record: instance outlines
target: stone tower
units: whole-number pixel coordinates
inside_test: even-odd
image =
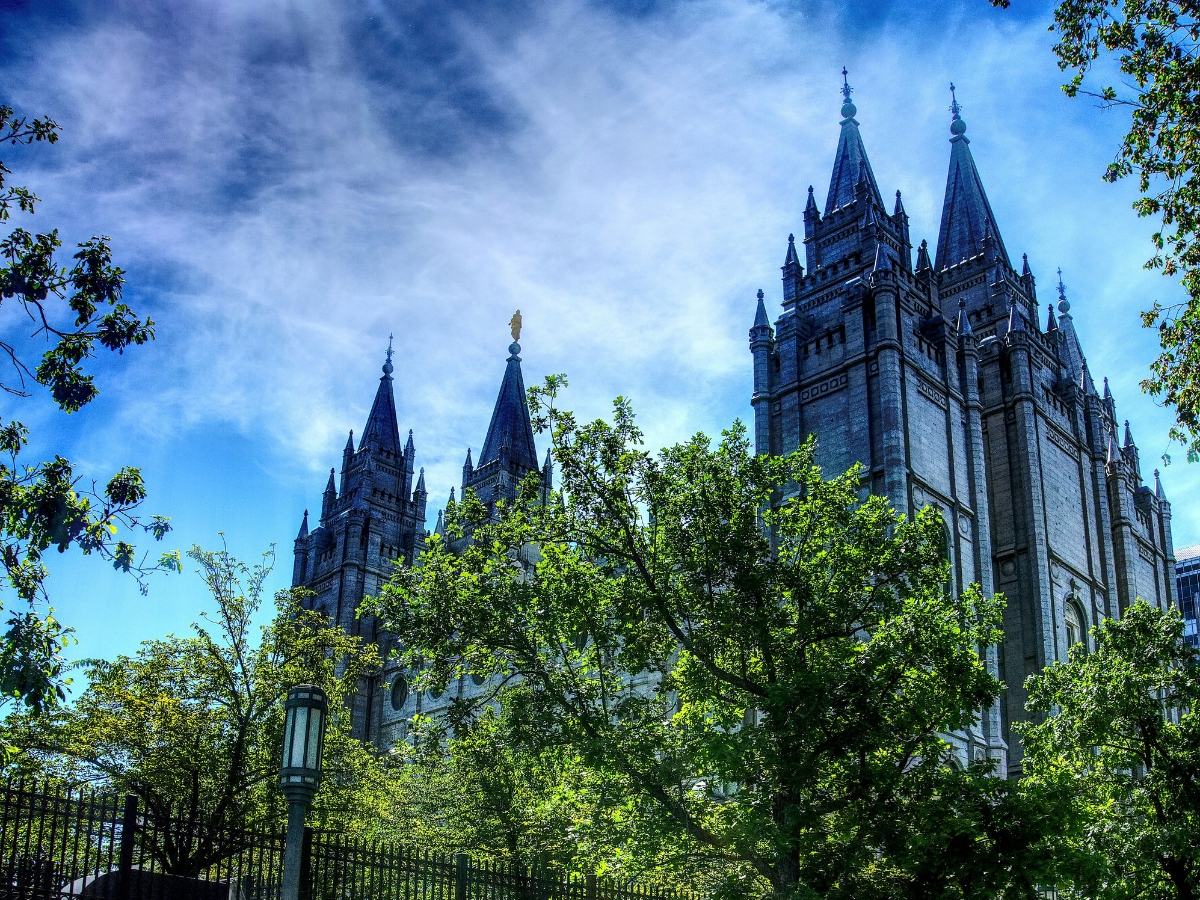
[[[464,463],[461,487],[462,491],[472,490],[480,500],[492,507],[501,499],[510,502],[515,498],[518,486],[530,472],[544,472],[543,488],[549,490],[551,459],[548,451],[543,467],[539,467],[536,448],[521,367],[520,344],[515,341],[510,344],[505,372],[477,464],[473,464],[470,447]]]
[[[1170,507],[1157,480],[1153,490],[1142,482],[1137,448],[1127,425],[1121,442],[1109,387],[1098,393],[1081,349],[1060,280],[1058,310],[1050,309],[1045,330],[1040,327],[1035,280],[1025,258],[1020,274],[1013,266],[969,148],[960,107],[952,103],[950,164],[935,258],[921,240],[913,265],[909,223],[898,190],[889,215],[867,158],[848,84],[844,84],[840,135],[824,211],[819,210],[811,186],[804,211],[804,264],[790,235],[783,268],[783,311],[772,329],[761,290],[750,336],[756,451],[787,454],[815,432],[819,459],[827,472],[842,472],[858,461],[865,467],[864,489],[885,496],[904,514],[932,505],[943,517],[954,591],[974,582],[1007,596],[1003,644],[989,650],[988,665],[1007,687],[1002,699],[968,733],[949,738],[961,762],[989,757],[1010,774],[1020,772],[1020,749],[1009,728],[1024,717],[1024,678],[1064,655],[1102,617],[1119,614],[1137,595],[1164,606],[1175,599]]]
[[[294,546],[293,586],[304,586],[315,593],[307,605],[322,611],[351,634],[360,635],[388,650],[388,636],[380,632],[373,617],[358,618],[357,611],[364,596],[376,593],[380,584],[388,579],[397,561],[412,565],[425,541],[426,492],[423,469],[414,480],[416,454],[411,430],[405,445],[401,447],[393,389],[392,349],[389,343],[383,374],[357,451],[351,431],[343,452],[339,483],[332,468],[323,496],[319,525],[310,532],[307,510]],[[378,678],[365,682],[353,704],[353,735],[373,743],[381,743],[382,699]]]

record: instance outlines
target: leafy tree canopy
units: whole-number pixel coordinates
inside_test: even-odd
[[[1063,818],[1069,895],[1109,900],[1194,900],[1200,891],[1200,675],[1193,650],[1184,643],[1182,620],[1175,609],[1165,613],[1139,599],[1119,621],[1107,620],[1094,629],[1095,651],[1089,654],[1082,643],[1071,649],[1068,663],[1055,665],[1029,679],[1030,707],[1046,716],[1041,723],[1022,726],[1027,779],[1033,786],[1068,793],[1072,799]]]
[[[1001,688],[983,663],[980,649],[999,640],[1002,601],[971,587],[960,597],[947,596],[941,518],[931,509],[905,520],[881,497],[866,496],[858,467],[830,481],[821,477],[811,442],[785,457],[754,456],[740,424],[714,445],[702,435],[653,455],[645,450],[628,402],[617,399],[612,421],[581,425],[554,405],[564,381],[557,376],[529,393],[537,425],[551,434],[562,486],[544,506],[533,478],[495,518],[472,492],[448,512],[450,536],[474,536],[470,546],[457,555],[435,538],[418,568],[399,569],[374,605],[426,686],[444,686],[467,670],[490,676],[499,687],[476,703],[462,700],[449,711],[449,725],[467,724],[480,705],[502,700],[519,720],[528,747],[568,749],[610,789],[622,824],[635,829],[646,854],[683,857],[720,875],[719,892],[830,897],[970,897],[1031,892],[1043,863],[1041,832],[1016,811],[1010,787],[979,763],[960,773],[947,766],[946,732],[969,728]]]
[[[10,716],[6,729],[9,742],[22,750],[8,768],[11,774],[30,774],[137,795],[148,810],[215,827],[280,824],[285,812],[277,781],[282,751],[283,699],[291,685],[315,682],[327,691],[333,712],[327,736],[324,780],[314,807],[315,822],[349,831],[380,809],[388,778],[375,754],[349,736],[349,715],[338,714],[359,679],[377,665],[376,650],[331,624],[323,613],[302,609],[303,591],[289,590],[275,594],[275,618],[260,631],[252,624],[264,601],[263,585],[274,559],[269,552],[259,564],[249,568],[224,550],[209,552],[196,547],[187,554],[199,564],[215,606],[194,625],[190,636],[147,641],[135,655],[87,663],[88,686],[73,704]],[[168,844],[157,848],[162,865],[175,874],[193,874],[212,861],[206,856],[179,857],[180,847]],[[217,845],[204,852],[218,855],[227,848]]]
[[[41,557],[52,546],[61,553],[74,544],[86,554],[97,554],[140,579],[155,568],[180,569],[178,553],[165,554],[156,562],[138,559],[133,544],[117,537],[121,528],[142,530],[161,540],[171,527],[163,516],[141,519],[135,514],[147,494],[138,468],[124,467],[102,489],[83,483],[68,460],[56,455],[51,461],[30,465],[18,459],[28,442],[28,428],[14,419],[0,428],[0,521],[0,557],[8,583],[22,605],[10,608],[6,631],[0,639],[0,697],[37,707],[62,699],[63,656],[70,634],[44,607],[46,570]],[[78,245],[70,268],[60,265],[56,255],[62,245],[57,230],[36,234],[18,226],[0,240],[0,304],[15,304],[30,322],[31,338],[48,345],[35,365],[8,331],[0,342],[0,352],[11,364],[12,377],[0,378],[0,389],[14,399],[29,397],[32,383],[47,388],[55,404],[66,413],[76,412],[96,397],[98,389],[84,367],[100,348],[118,353],[154,338],[154,322],[139,319],[122,300],[123,270],[113,265],[107,237],[94,237]],[[0,144],[55,144],[60,128],[52,119],[18,116],[11,107],[0,105]],[[40,200],[30,189],[9,183],[10,170],[0,160],[0,221],[8,220],[13,211],[33,215]]]

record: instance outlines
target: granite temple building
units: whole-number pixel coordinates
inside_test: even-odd
[[[1079,342],[1060,275],[1056,299],[1041,314],[1035,280],[1025,256],[1015,267],[987,197],[956,101],[952,106],[949,168],[936,249],[932,255],[925,239],[915,249],[899,190],[889,213],[872,172],[847,84],[833,171],[823,209],[810,186],[803,214],[803,251],[789,235],[783,268],[782,312],[772,327],[762,293],[749,335],[753,366],[754,436],[758,453],[787,453],[815,433],[822,468],[839,473],[860,462],[868,473],[865,487],[907,514],[931,504],[944,520],[954,590],[975,582],[1007,596],[1003,643],[989,653],[989,663],[1006,688],[1000,701],[969,734],[951,738],[961,761],[989,757],[1015,775],[1020,770],[1020,749],[1008,728],[1024,716],[1025,678],[1059,659],[1103,617],[1116,616],[1138,596],[1164,607],[1175,602],[1175,578],[1169,505],[1155,471],[1152,486],[1145,483],[1130,423],[1121,424],[1106,379],[1098,389]]]
[[[1024,717],[1025,677],[1060,659],[1103,617],[1116,616],[1138,596],[1164,607],[1175,602],[1176,582],[1169,505],[1156,472],[1146,484],[1129,422],[1121,423],[1106,380],[1098,387],[1089,371],[1060,276],[1054,302],[1041,306],[1028,260],[1014,266],[976,168],[960,107],[951,105],[949,169],[936,249],[913,242],[899,190],[886,206],[867,156],[849,85],[844,85],[839,138],[823,208],[810,186],[803,212],[803,250],[789,235],[782,273],[782,312],[772,324],[762,291],[749,335],[753,367],[752,404],[756,452],[786,454],[815,433],[821,465],[832,474],[863,464],[863,490],[886,496],[901,513],[933,506],[943,518],[953,591],[974,582],[1007,596],[1003,643],[988,651],[988,664],[1005,685],[1004,695],[968,733],[948,736],[959,762],[991,758],[1002,774],[1020,772],[1020,748],[1009,727]],[[395,409],[390,348],[370,414],[357,447],[351,432],[338,470],[330,470],[317,527],[310,530],[307,515],[296,540],[293,583],[313,590],[312,604],[353,632],[391,646],[372,619],[356,617],[358,604],[388,577],[395,561],[414,565],[426,538],[426,489],[410,430],[403,446]],[[540,467],[520,370],[519,314],[494,410],[477,462],[467,453],[460,488],[474,490],[485,503],[511,494],[522,478],[535,471],[547,490],[552,480],[549,454]],[[445,706],[450,696],[418,694],[394,667],[363,688],[354,707],[355,732],[382,748],[403,739],[412,714]],[[467,675],[446,694],[483,690],[483,682]]]

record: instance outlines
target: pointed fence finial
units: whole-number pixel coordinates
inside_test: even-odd
[[[1070,304],[1065,295],[1065,287],[1062,280],[1062,272],[1061,267],[1057,269],[1058,279],[1058,283],[1057,287],[1059,298],[1058,309],[1064,314],[1068,314],[1070,309]]]
[[[847,70],[844,66],[842,71],[844,82],[842,89],[843,103],[841,110],[842,119],[850,119],[854,117],[857,111],[855,106],[851,100],[851,95],[853,90],[848,83],[848,74]]]

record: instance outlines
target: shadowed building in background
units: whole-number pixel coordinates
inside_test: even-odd
[[[975,166],[957,101],[952,104],[950,164],[935,257],[922,239],[913,265],[909,224],[898,190],[889,214],[868,161],[848,84],[843,87],[841,132],[823,213],[810,187],[804,213],[804,263],[790,235],[783,267],[783,311],[772,329],[761,292],[750,336],[756,450],[760,453],[787,453],[815,433],[819,460],[827,472],[843,472],[856,462],[864,466],[864,490],[885,496],[903,513],[933,505],[943,517],[953,591],[975,582],[1007,596],[1003,644],[990,650],[988,664],[1007,687],[1001,699],[968,734],[951,736],[959,762],[990,757],[1013,774],[1020,771],[1020,747],[1010,736],[1010,724],[1025,717],[1025,678],[1059,659],[1103,617],[1116,616],[1138,596],[1164,607],[1174,602],[1176,588],[1169,505],[1155,471],[1153,488],[1142,482],[1139,453],[1127,421],[1121,436],[1108,380],[1098,392],[1078,340],[1060,275],[1056,308],[1050,305],[1042,328],[1034,278],[1026,258],[1019,273],[1013,266]]]
[[[1184,622],[1184,636],[1191,648],[1200,649],[1200,545],[1176,550],[1176,574],[1177,594],[1180,611]]]
[[[353,735],[385,749],[406,738],[407,724],[416,712],[432,713],[447,706],[453,697],[486,689],[483,679],[468,675],[444,692],[419,693],[411,688],[408,676],[388,657],[395,644],[392,636],[380,630],[374,617],[357,617],[362,598],[374,594],[390,577],[396,564],[413,565],[429,535],[425,528],[427,493],[422,469],[413,485],[416,453],[411,429],[405,446],[401,449],[393,389],[390,343],[376,396],[357,450],[351,432],[344,451],[339,483],[332,468],[324,493],[320,523],[310,532],[307,510],[294,545],[293,586],[304,586],[315,593],[305,605],[325,612],[346,630],[378,644],[386,662],[381,676],[365,681],[353,703]],[[545,491],[550,485],[552,476],[549,452],[543,467],[539,467],[522,374],[517,321],[503,379],[477,465],[473,463],[469,448],[463,470],[462,491],[471,488],[482,501],[493,507],[497,500],[513,500],[518,484],[531,472],[539,473]],[[443,532],[440,512],[436,531]]]

